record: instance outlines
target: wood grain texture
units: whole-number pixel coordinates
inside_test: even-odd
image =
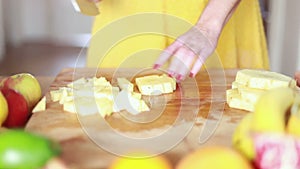
[[[230,146],[232,134],[237,124],[248,112],[230,108],[225,104],[226,100],[226,89],[231,88],[231,83],[235,78],[237,69],[223,70],[216,70],[201,71],[194,80],[189,78],[185,81],[177,85],[177,89],[174,93],[165,95],[157,100],[154,100],[158,98],[143,98],[154,101],[154,113],[161,112],[160,116],[154,118],[152,112],[145,112],[135,116],[130,116],[127,112],[119,113],[115,113],[111,116],[105,118],[108,126],[121,133],[130,137],[141,138],[155,137],[166,131],[171,127],[179,127],[187,123],[193,124],[186,137],[185,136],[179,144],[174,145],[172,149],[164,153],[171,161],[175,166],[182,157],[191,151],[202,146],[213,145],[221,145]],[[106,125],[99,124],[99,115],[95,115],[84,117],[63,111],[61,106],[56,102],[51,102],[49,92],[46,93],[47,103],[47,110],[33,114],[26,127],[26,130],[44,135],[60,143],[63,149],[62,158],[70,168],[79,169],[107,168],[112,161],[116,156],[109,152],[104,150],[93,141],[89,136],[104,137],[110,137],[107,133],[108,129]],[[62,70],[57,76],[51,85],[49,90],[54,90],[67,84],[76,79],[83,77],[104,76],[114,85],[116,84],[116,77],[125,77],[131,80],[137,77],[152,74],[161,74],[161,71],[133,69],[100,69],[82,68],[76,69],[68,68]],[[148,123],[136,123],[135,120],[144,120],[155,119]],[[173,135],[182,134],[178,129],[178,133],[174,132]],[[166,139],[161,142],[167,142],[171,140]],[[156,146],[154,142],[151,146]],[[114,140],[112,136],[112,145]],[[124,118],[125,116],[131,120]],[[125,148],[127,143],[124,143]]]

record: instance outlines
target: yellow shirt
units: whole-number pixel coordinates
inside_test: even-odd
[[[111,0],[104,0],[100,2],[99,7],[101,14],[96,16],[92,31],[92,36],[87,55],[87,67],[151,67],[161,51],[169,45],[179,36],[185,32],[196,23],[208,1],[209,0]],[[205,63],[205,67],[242,68],[256,68],[269,69],[269,64],[266,41],[260,11],[258,0],[242,0],[233,15],[224,28],[221,34],[216,51],[209,58]]]

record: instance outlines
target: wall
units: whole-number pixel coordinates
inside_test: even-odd
[[[300,66],[298,63],[298,61],[300,57],[299,49],[300,39],[300,11],[299,9],[300,5],[300,1],[298,0],[287,0],[286,3],[287,3],[286,8],[285,27],[283,43],[283,48],[281,61],[282,63],[282,71],[287,73],[288,74],[293,74],[295,70],[296,69],[300,70]]]
[[[18,45],[24,42],[33,41],[53,41],[56,43],[60,43],[68,45],[83,45],[79,43],[85,42],[89,36],[89,33],[91,29],[93,18],[88,16],[85,16],[79,13],[74,10],[70,0],[5,0],[3,5],[5,6],[4,11],[5,28],[5,32],[7,35],[7,42],[14,45]],[[86,39],[82,39],[83,36]]]
[[[293,76],[295,71],[300,69],[300,11],[298,8],[300,5],[300,0],[290,0],[286,1],[278,0],[271,0],[270,17],[269,15],[270,21],[269,26],[269,32],[268,36],[271,66],[271,70],[283,73],[290,76]]]

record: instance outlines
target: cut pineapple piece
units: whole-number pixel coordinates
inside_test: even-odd
[[[114,109],[121,110],[126,110],[130,113],[133,114],[137,114],[144,111],[148,111],[150,110],[146,103],[141,98],[136,96],[138,95],[131,92],[126,91],[128,90],[122,90],[117,96],[115,100],[115,102]]]
[[[260,96],[267,91],[262,89],[249,88],[244,86],[239,86],[241,87],[237,88],[240,95],[242,99],[248,102],[255,104]]]
[[[86,84],[87,80],[85,78],[82,78],[78,79],[68,84],[67,87],[72,88],[75,86],[80,85],[81,86],[85,84]]]
[[[232,89],[227,90],[226,93],[227,98],[227,102],[230,107],[242,109],[250,111],[254,111],[254,106],[261,95],[268,90],[279,87],[285,87],[296,88],[296,81],[292,78],[279,73],[262,70],[257,70],[245,69],[237,72],[236,78],[234,82],[232,82]]]
[[[263,70],[257,70],[245,69],[237,72],[236,78],[236,82],[240,83],[241,84],[250,88],[265,89],[271,89],[279,87],[290,87],[295,88],[296,84],[294,79],[288,76],[279,73]]]
[[[133,114],[137,114],[141,112],[150,110],[147,104],[142,98],[142,94],[146,94],[149,95],[156,91],[160,91],[160,93],[168,93],[173,92],[176,88],[176,81],[172,78],[165,75],[157,76],[159,75],[154,75],[150,76],[142,77],[136,79],[137,84],[140,84],[139,88],[142,93],[133,92],[134,85],[125,78],[119,78],[117,79],[119,87],[114,87],[103,77],[81,78],[67,85],[67,87],[62,87],[57,90],[50,91],[51,99],[53,101],[59,101],[59,103],[63,105],[63,110],[73,113],[77,113],[80,115],[89,115],[97,113],[104,117],[113,113],[111,112],[118,112],[122,110],[126,110]],[[120,92],[119,86],[123,90]]]
[[[157,76],[159,75],[149,75],[151,76],[147,76],[136,78],[135,80],[139,90],[143,95],[155,95],[165,93],[170,93],[176,90],[176,83],[175,79],[172,78],[165,75]]]
[[[118,86],[119,86],[121,90],[128,90],[129,92],[133,92],[134,86],[132,83],[125,78],[117,78]]]
[[[239,109],[250,111],[253,111],[254,109],[254,104],[242,99],[242,98],[239,93],[237,89],[230,89],[226,91],[226,95],[227,105],[228,103],[229,107]]]
[[[51,91],[50,92],[50,96],[52,101],[55,102],[59,101],[61,98],[62,94],[61,90],[53,90]]]
[[[106,98],[98,98],[100,99],[96,99],[96,103],[98,108],[98,114],[99,112],[102,117],[103,117],[111,115],[113,111],[113,102],[110,100]]]
[[[37,112],[46,110],[46,97],[44,96],[37,104],[32,111],[32,113],[36,113]]]
[[[75,105],[73,99],[72,101],[66,102],[64,102],[63,106],[63,110],[71,113],[76,113],[76,110]]]

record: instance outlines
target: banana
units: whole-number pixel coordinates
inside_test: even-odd
[[[260,97],[255,105],[255,109],[253,115],[253,122],[251,126],[251,130],[255,132],[271,132],[284,133],[285,131],[285,119],[287,110],[290,108],[294,101],[295,95],[293,89],[289,88],[285,87],[287,88],[280,88],[272,89],[268,91]]]
[[[300,138],[300,96],[298,93],[293,104],[291,108],[291,113],[289,118],[288,121],[286,128],[286,132],[289,134],[294,136]]]
[[[295,115],[291,115],[288,122],[287,129],[287,133],[296,137],[300,138],[300,111]]]
[[[251,122],[252,124],[253,113],[249,113],[244,117],[238,125],[233,134],[232,143],[233,143],[233,147],[242,153],[247,159],[252,160],[255,158],[255,151],[254,144],[250,135],[251,134],[250,130]]]
[[[240,151],[243,154],[250,160],[255,159],[256,153],[253,140],[252,135],[258,133],[268,133],[272,132],[277,133],[288,133],[300,137],[300,95],[296,95],[292,88],[281,88],[273,89],[269,90],[260,97],[256,103],[254,112],[246,115],[241,121],[235,130],[233,135],[232,140],[233,147]],[[286,127],[286,118],[289,114],[287,112],[291,107],[291,114]]]

